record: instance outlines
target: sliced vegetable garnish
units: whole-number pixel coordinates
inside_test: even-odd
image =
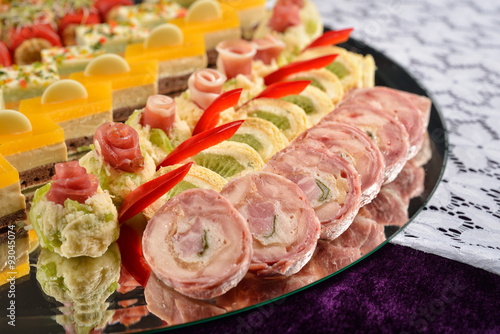
[[[330,190],[324,183],[317,179],[316,178],[316,183],[321,190],[322,191],[322,195],[319,199],[320,202],[324,201],[327,199],[330,192]]]
[[[142,236],[139,231],[128,225],[125,224],[120,227],[120,236],[117,242],[121,253],[122,264],[132,277],[140,284],[145,287],[151,273],[151,269],[143,256],[142,247]]]
[[[332,55],[328,55],[306,60],[293,62],[284,66],[273,72],[264,77],[264,83],[269,86],[274,83],[285,80],[290,75],[304,71],[321,68],[326,66],[333,62],[337,56],[337,53]]]
[[[243,89],[239,88],[225,92],[218,96],[206,109],[197,123],[193,131],[192,136],[196,135],[204,131],[212,129],[216,126],[219,121],[221,112],[236,105],[238,102],[241,95]]]
[[[4,43],[5,42],[0,41],[0,66],[2,66],[7,67],[12,65],[12,61],[10,53],[7,47]]]
[[[270,234],[264,236],[264,238],[268,238],[274,235],[276,228],[277,215],[275,215],[273,219],[273,228],[271,232],[270,233]]]
[[[185,177],[193,163],[192,161],[176,169],[158,177],[134,189],[124,200],[119,210],[118,218],[120,225],[140,212],[170,190]]]
[[[307,80],[298,80],[296,81],[280,82],[274,83],[269,86],[253,99],[264,98],[281,98],[285,96],[292,95],[298,95],[312,82]]]
[[[203,231],[202,244],[202,250],[197,253],[199,255],[197,256],[202,256],[204,253],[209,247],[207,237],[207,231],[205,230]]]
[[[308,49],[322,46],[326,46],[339,44],[345,42],[349,39],[350,34],[353,30],[353,28],[344,29],[335,31],[330,31],[326,32],[308,45],[301,51],[303,52]]]
[[[218,127],[202,132],[186,140],[178,146],[157,166],[157,170],[163,167],[179,163],[188,158],[193,156],[202,151],[227,139],[231,138],[245,120],[239,120],[233,122],[227,123]]]

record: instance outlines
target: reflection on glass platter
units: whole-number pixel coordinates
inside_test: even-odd
[[[103,282],[94,282],[95,286],[88,290],[95,291],[95,302],[84,308],[68,304],[64,306],[43,293],[37,280],[35,267],[40,251],[33,253],[30,258],[31,268],[30,275],[16,281],[16,323],[15,332],[59,333],[64,332],[87,332],[96,326],[104,327],[105,332],[112,333],[154,331],[161,328],[173,328],[186,323],[196,323],[207,319],[229,315],[258,306],[296,292],[328,278],[362,260],[378,249],[406,226],[419,212],[429,199],[440,180],[444,169],[447,156],[447,135],[443,119],[433,102],[428,130],[433,158],[424,166],[425,172],[424,190],[421,195],[411,200],[408,209],[408,223],[397,226],[384,226],[385,238],[365,249],[364,254],[347,249],[341,250],[327,242],[320,241],[312,259],[300,272],[286,279],[260,279],[248,274],[236,287],[214,300],[204,301],[191,299],[180,294],[156,281],[152,283],[162,291],[161,301],[162,305],[150,305],[150,308],[161,314],[163,319],[151,314],[146,305],[143,288],[133,286],[129,292],[125,286],[107,298],[109,285],[102,289]],[[362,54],[372,54],[377,65],[376,85],[386,86],[421,95],[429,96],[428,92],[410,75],[400,66],[383,54],[361,42],[351,39],[340,46]],[[0,308],[5,312],[9,302],[7,284],[0,288]],[[0,333],[12,332],[12,327],[7,327],[5,319],[0,323]],[[104,299],[100,300],[98,294],[99,290]]]

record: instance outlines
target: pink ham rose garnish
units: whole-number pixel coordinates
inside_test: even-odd
[[[188,84],[191,100],[199,107],[204,110],[221,94],[223,85],[227,79],[225,75],[214,69],[203,69],[195,72],[188,78]]]
[[[157,128],[163,130],[167,135],[173,126],[175,120],[176,106],[175,100],[168,96],[162,95],[153,95],[148,98],[146,106],[142,113],[142,117],[140,122],[142,126],[148,125],[152,128]]]
[[[82,204],[90,197],[95,194],[99,183],[96,176],[88,173],[85,168],[79,165],[78,161],[72,161],[68,162],[55,164],[55,174],[52,179],[51,187],[47,194],[47,199],[57,204],[64,205],[64,200],[69,199],[78,202]]]
[[[268,24],[271,29],[278,32],[283,33],[288,27],[296,26],[301,24],[300,13],[300,7],[292,1],[279,1],[275,6]]]
[[[139,137],[135,129],[125,124],[121,123],[108,122],[100,126],[96,131],[94,138],[95,141],[99,143],[103,159],[113,168],[128,172],[135,173],[144,167],[144,158],[142,155],[139,145]]]
[[[252,60],[256,53],[255,45],[243,39],[234,39],[221,42],[215,47],[218,53],[218,58],[217,62],[218,68],[223,69],[228,79],[235,77],[239,74],[250,76],[252,67]]]
[[[278,58],[281,53],[285,48],[285,43],[273,35],[268,33],[264,38],[257,38],[252,41],[256,49],[256,53],[253,60],[261,60],[264,64],[269,65],[274,60]]]

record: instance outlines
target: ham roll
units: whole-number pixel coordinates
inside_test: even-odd
[[[279,174],[289,179],[300,187],[306,195],[321,224],[321,238],[333,240],[347,229],[356,215],[360,205],[361,194],[359,177],[357,172],[351,164],[341,157],[330,152],[323,146],[319,144],[308,143],[306,144],[289,146],[277,154],[264,166],[263,171]]]
[[[246,220],[253,237],[253,248],[254,252],[249,270],[261,276],[292,275],[299,271],[310,259],[316,246],[320,232],[320,224],[313,209],[309,204],[305,195],[299,187],[289,180],[279,175],[262,172],[254,172],[231,181],[221,190],[221,195],[227,198]]]
[[[148,310],[166,322],[170,326],[198,320],[226,313],[226,310],[210,303],[206,301],[193,299],[185,296],[177,292],[173,289],[167,286],[152,273],[148,281],[144,291],[144,295],[147,305]]]
[[[309,129],[296,138],[292,144],[299,143],[304,143],[308,141],[314,141],[319,142],[325,146],[329,151],[342,157],[352,164],[359,174],[360,178],[362,196],[361,205],[367,204],[377,195],[384,180],[385,163],[382,154],[374,141],[369,138],[364,132],[354,126],[345,123],[335,122],[324,122],[314,127]]]
[[[330,121],[334,121],[346,123],[356,126],[365,132],[378,146],[384,158],[385,162],[384,183],[388,183],[394,180],[403,167],[407,160],[409,144],[408,134],[402,124],[390,115],[367,105],[347,105],[338,108],[324,118],[322,122]]]
[[[170,200],[159,210],[149,222],[144,232],[143,239],[143,250],[145,259],[149,264],[154,274],[168,286],[189,297],[197,299],[210,299],[220,295],[237,285],[247,272],[252,258],[252,237],[244,218],[226,199],[213,190],[201,189],[189,189]]]
[[[403,125],[409,136],[409,147],[407,153],[407,159],[414,157],[420,148],[424,139],[423,134],[425,130],[425,122],[421,112],[410,100],[398,91],[385,87],[375,87],[371,88],[357,89],[350,92],[341,104],[343,106],[366,104],[395,117]]]

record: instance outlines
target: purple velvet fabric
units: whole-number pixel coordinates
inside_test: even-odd
[[[402,246],[388,244],[362,262],[328,280],[276,303],[266,305],[254,310],[193,326],[185,327],[177,331],[185,333],[274,333],[367,332],[410,333],[421,332],[444,333],[500,333],[500,276],[457,262]]]

